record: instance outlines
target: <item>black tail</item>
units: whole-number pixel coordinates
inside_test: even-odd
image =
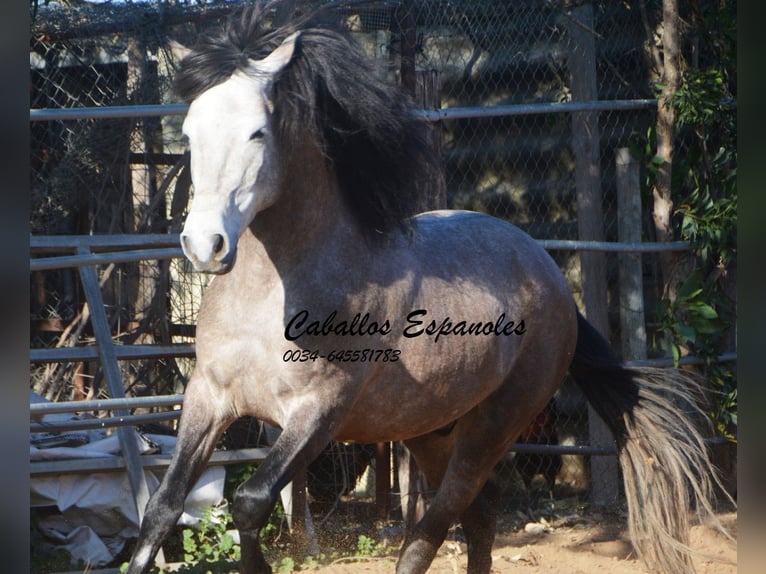
[[[694,551],[688,546],[690,519],[693,510],[702,518],[718,523],[714,513],[714,485],[721,486],[698,425],[708,420],[699,407],[703,387],[688,373],[678,369],[626,368],[612,351],[607,341],[578,312],[578,341],[570,372],[590,403],[613,432],[617,443],[628,505],[629,529],[634,547],[651,572],[670,574],[687,574],[695,572],[690,558]]]

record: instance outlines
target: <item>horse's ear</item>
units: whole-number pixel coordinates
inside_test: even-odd
[[[179,61],[183,60],[192,50],[189,48],[176,41],[171,39],[169,42],[169,45],[171,52],[176,60]]]
[[[272,75],[282,70],[292,59],[295,49],[296,42],[301,32],[295,32],[289,36],[271,53],[263,59],[250,62],[252,66],[261,73],[265,73]]]

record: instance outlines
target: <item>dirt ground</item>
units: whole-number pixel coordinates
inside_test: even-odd
[[[601,572],[612,574],[649,574],[631,550],[625,526],[624,516],[591,514],[584,517],[580,515],[528,524],[514,531],[504,531],[500,526],[493,554],[492,574],[590,574]],[[692,532],[691,543],[694,548],[711,556],[694,559],[698,574],[736,574],[737,545],[718,531],[706,526],[694,526]],[[376,574],[393,573],[395,566],[395,552],[387,556],[344,558],[312,571],[324,574]],[[457,574],[466,572],[465,545],[453,539],[445,542],[428,572],[434,574]],[[735,540],[737,532],[737,516],[735,512],[719,514],[720,520]]]

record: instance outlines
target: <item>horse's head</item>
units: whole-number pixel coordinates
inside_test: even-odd
[[[181,237],[182,250],[198,271],[221,274],[230,270],[235,260],[238,238],[258,213],[276,201],[278,170],[276,152],[270,123],[273,109],[270,92],[273,78],[289,63],[293,55],[297,34],[293,34],[265,58],[249,61],[247,66],[234,72],[228,79],[206,90],[192,101],[183,126],[183,133],[188,139],[194,195]]]

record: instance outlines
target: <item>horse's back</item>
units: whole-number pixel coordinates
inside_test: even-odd
[[[568,302],[571,298],[570,291],[558,266],[540,244],[520,228],[504,220],[478,212],[459,210],[438,210],[421,213],[414,218],[414,247],[421,243],[421,248],[428,252],[430,259],[441,257],[446,261],[462,256],[463,272],[469,272],[470,268],[482,266],[482,272],[494,278],[498,274],[511,275],[509,286],[518,286],[525,281],[533,281],[541,288],[549,290],[551,295],[555,294]],[[502,290],[502,284],[496,284],[495,288]]]

